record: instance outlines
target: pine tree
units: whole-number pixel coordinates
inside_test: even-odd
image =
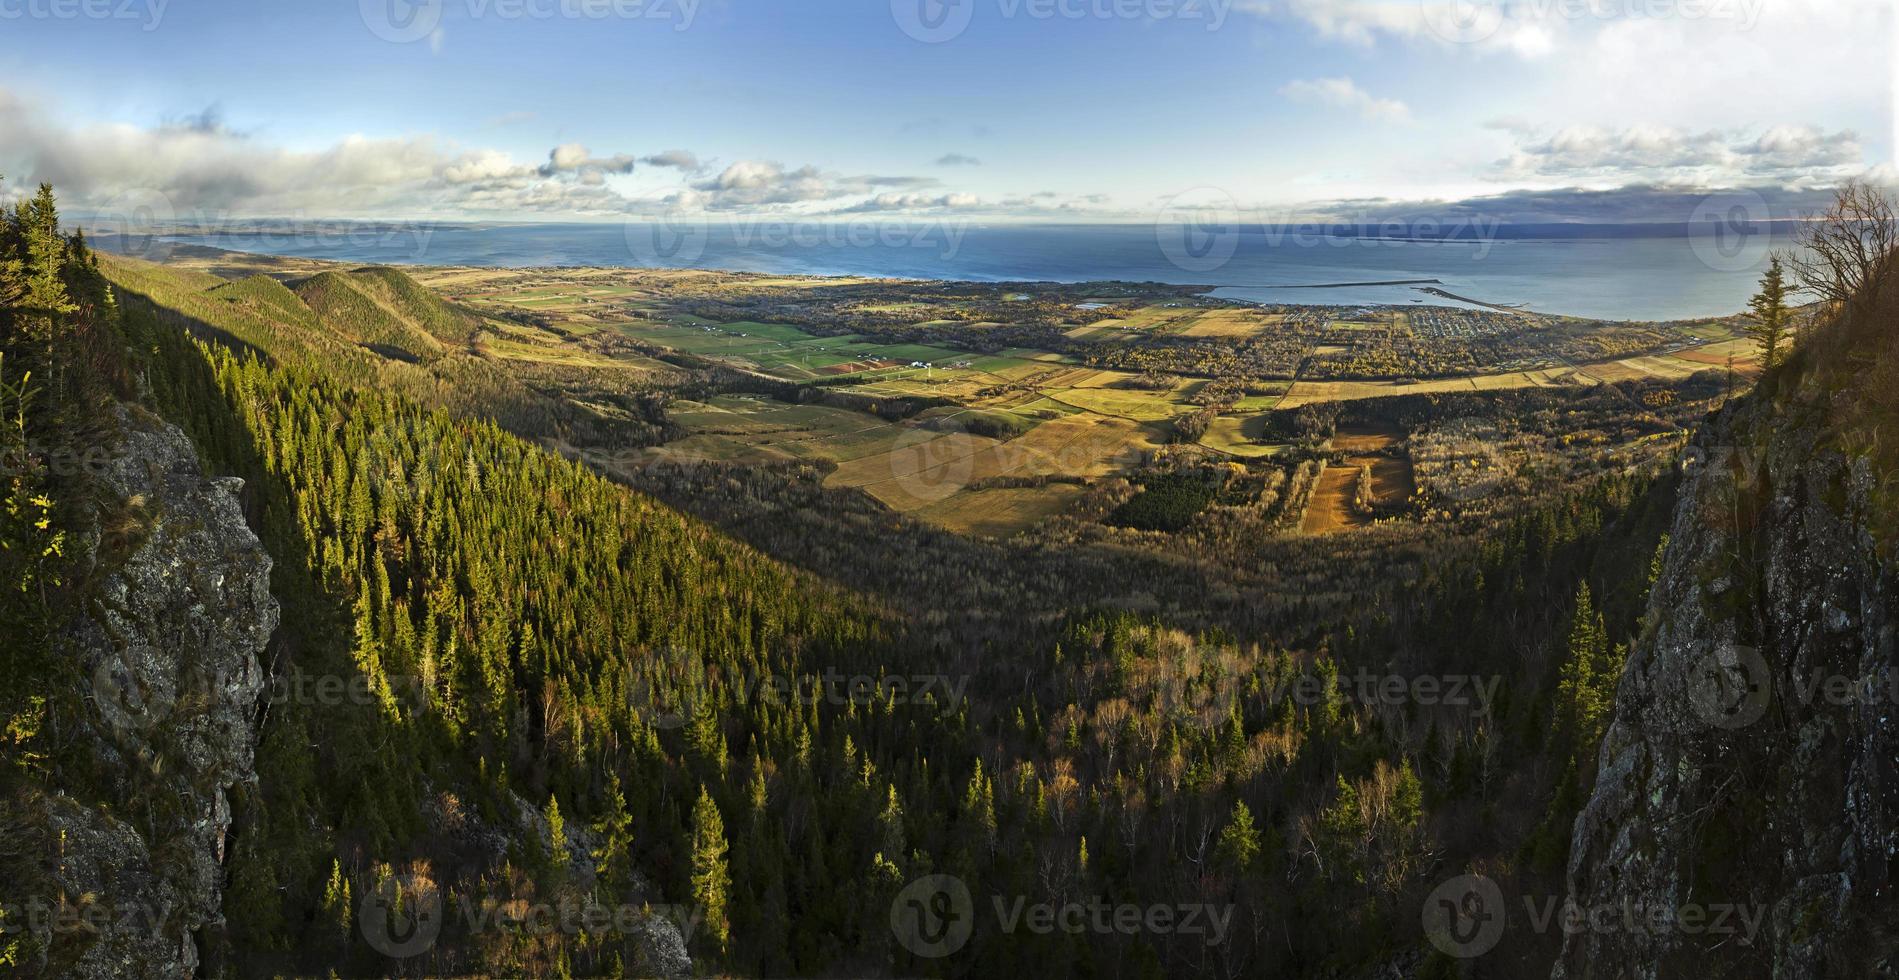
[[[1603,618],[1594,606],[1592,593],[1586,583],[1579,588],[1569,637],[1567,654],[1558,687],[1558,712],[1577,750],[1592,748],[1600,738],[1602,721],[1606,715],[1617,677],[1618,658],[1611,653]]]
[[[1759,349],[1763,368],[1770,371],[1779,363],[1790,320],[1787,299],[1792,290],[1785,281],[1781,256],[1777,254],[1770,257],[1768,268],[1761,281],[1761,289],[1749,301],[1751,323],[1745,328],[1748,335],[1754,339]]]
[[[77,309],[68,296],[63,276],[66,254],[66,240],[59,234],[57,208],[51,185],[42,184],[37,195],[29,202],[21,204],[15,220],[23,240],[25,271],[25,291],[20,303],[26,308],[24,339],[31,359],[51,368],[53,360],[52,347],[59,317]]]
[[[879,817],[880,843],[880,852],[893,862],[901,861],[905,852],[904,812],[894,784],[888,788],[886,805]]]
[[[1243,872],[1247,870],[1258,855],[1260,848],[1260,836],[1254,824],[1253,814],[1243,801],[1236,801],[1227,826],[1222,832],[1218,844],[1218,853],[1221,859],[1237,870]]]
[[[691,842],[691,888],[693,897],[719,949],[723,950],[729,938],[729,925],[726,912],[730,885],[727,855],[729,847],[719,809],[707,790],[703,788],[693,811]]]
[[[627,811],[618,773],[609,773],[604,812],[593,828],[600,838],[600,844],[593,852],[596,874],[616,898],[631,883],[632,815]]]
[[[333,953],[347,949],[354,906],[352,901],[350,881],[342,874],[339,861],[333,860],[332,872],[323,894],[321,906],[323,929],[327,932],[323,940]]]
[[[0,343],[10,342],[11,336],[7,329],[16,307],[22,304],[27,291],[26,272],[23,258],[19,253],[19,229],[12,215],[0,215]]]
[[[566,868],[570,860],[569,843],[557,798],[550,793],[543,815],[549,829],[548,848],[548,864],[550,871],[556,875],[557,879]]]

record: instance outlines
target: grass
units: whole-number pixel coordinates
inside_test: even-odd
[[[1158,421],[1172,418],[1190,410],[1190,406],[1173,400],[1173,393],[1118,389],[1096,389],[1090,388],[1051,392],[1049,397],[1072,406],[1101,414],[1141,421]]]
[[[1051,484],[1046,486],[1027,488],[994,488],[961,493],[917,510],[915,515],[956,532],[987,537],[1006,537],[1029,529],[1042,521],[1059,514],[1086,493],[1085,487],[1069,484]]]
[[[1258,440],[1264,437],[1269,419],[1265,414],[1252,415],[1226,415],[1216,418],[1200,441],[1203,446],[1243,458],[1260,458],[1274,455],[1282,450],[1285,446],[1261,444]]]
[[[744,396],[718,396],[706,402],[678,401],[669,412],[670,419],[688,429],[688,438],[669,444],[674,454],[717,460],[771,458],[822,459],[845,462],[888,451],[903,428],[866,413],[820,405],[797,405]]]

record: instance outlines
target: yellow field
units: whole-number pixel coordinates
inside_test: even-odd
[[[1084,487],[1070,484],[1053,484],[1034,488],[996,488],[962,493],[916,510],[915,515],[952,531],[989,537],[1004,537],[1030,528],[1041,521],[1061,512],[1086,492]]]
[[[1162,437],[1155,431],[1126,420],[1084,413],[1046,422],[1008,443],[964,433],[937,433],[908,426],[893,434],[889,450],[842,463],[825,482],[827,486],[859,487],[897,511],[917,511],[965,492],[970,483],[997,476],[1059,475],[1100,476],[1131,465],[1142,449],[1159,447]]]
[[[1261,415],[1222,416],[1214,420],[1200,441],[1203,446],[1243,458],[1258,458],[1274,455],[1285,447],[1278,445],[1261,445],[1255,441],[1264,433],[1268,416]]]
[[[1100,388],[1075,388],[1070,390],[1049,393],[1049,397],[1066,404],[1094,412],[1140,421],[1158,421],[1171,418],[1190,410],[1187,406],[1172,401],[1169,392],[1150,392],[1135,390]]]
[[[1185,329],[1179,331],[1180,336],[1195,337],[1241,338],[1251,336],[1262,328],[1262,318],[1247,309],[1213,309],[1200,312]]]
[[[1603,364],[1587,365],[1582,371],[1599,381],[1610,382],[1655,377],[1674,379],[1683,378],[1710,367],[1704,364],[1697,364],[1674,357],[1664,356],[1648,356],[1620,360]]]

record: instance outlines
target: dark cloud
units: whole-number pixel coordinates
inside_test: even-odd
[[[1683,185],[1634,185],[1612,189],[1567,188],[1546,190],[1520,190],[1453,201],[1399,201],[1383,198],[1340,200],[1316,208],[1319,220],[1382,223],[1479,221],[1486,225],[1590,223],[1611,224],[1686,224],[1696,217],[1698,207],[1730,199],[1752,202],[1757,196],[1765,213],[1757,216],[1762,219],[1794,219],[1822,210],[1831,199],[1830,189],[1791,189],[1775,186],[1725,188]]]
[[[685,149],[671,149],[640,158],[640,162],[648,166],[675,169],[683,173],[694,174],[704,173],[706,166],[697,155]]]

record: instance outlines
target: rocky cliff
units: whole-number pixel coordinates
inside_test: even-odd
[[[191,976],[197,969],[199,932],[221,921],[224,842],[230,819],[226,789],[253,778],[253,717],[264,682],[258,657],[278,622],[278,605],[269,592],[271,560],[244,521],[236,496],[240,481],[207,479],[185,434],[139,409],[119,408],[117,444],[97,456],[98,520],[80,544],[79,557],[93,565],[85,611],[60,638],[59,649],[77,660],[90,689],[91,710],[67,744],[89,761],[91,793],[41,795],[26,804],[37,845],[34,894],[20,897],[21,925],[37,939],[31,971],[61,976],[111,978]]]
[[[1877,976],[1899,967],[1893,897],[1899,850],[1899,684],[1894,633],[1899,600],[1893,548],[1873,531],[1883,523],[1880,473],[1860,439],[1842,438],[1843,393],[1814,377],[1787,376],[1733,404],[1697,436],[1662,573],[1617,693],[1613,721],[1601,746],[1599,779],[1574,828],[1568,879],[1572,916],[1556,977]]]

